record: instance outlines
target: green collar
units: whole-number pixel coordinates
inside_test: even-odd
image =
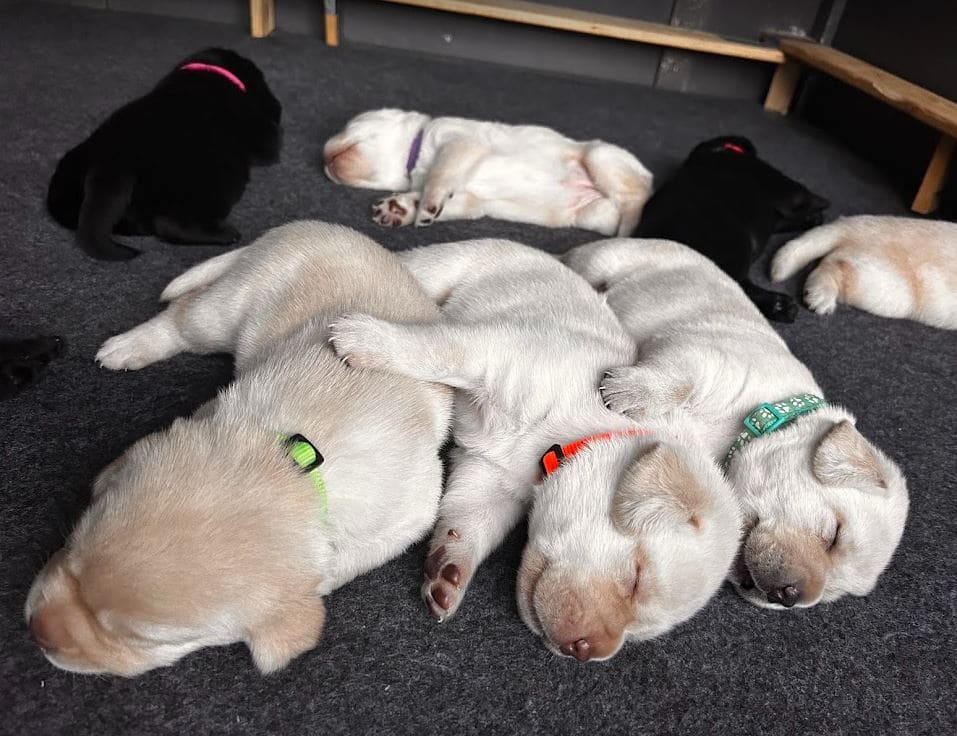
[[[323,457],[311,442],[301,434],[287,435],[279,434],[278,438],[285,448],[292,459],[311,479],[315,493],[321,505],[321,512],[324,517],[328,515],[328,504],[326,487],[319,468],[324,461]]]
[[[743,423],[746,429],[737,436],[721,464],[722,470],[726,473],[732,459],[739,450],[753,439],[770,433],[788,424],[798,417],[826,406],[826,402],[821,398],[812,394],[802,394],[781,401],[761,404],[744,419]]]

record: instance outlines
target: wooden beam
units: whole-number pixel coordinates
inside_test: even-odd
[[[493,19],[669,47],[778,64],[783,63],[785,57],[779,49],[726,39],[715,34],[644,21],[518,0],[383,0],[396,4],[478,16]]]
[[[805,64],[820,70],[900,110],[946,134],[952,138],[957,137],[957,104],[943,97],[865,62],[832,48],[811,42],[789,39],[780,39],[780,47],[787,57],[796,59]]]
[[[939,193],[943,187],[955,149],[955,138],[945,134],[941,138],[930,161],[917,194],[911,206],[912,211],[922,214],[929,214],[937,208]]]
[[[778,66],[773,76],[764,104],[764,109],[786,115],[790,108],[803,68],[800,64],[793,60],[788,59],[782,64]]]
[[[275,29],[275,13],[274,9],[275,5],[274,0],[250,0],[250,32],[253,37],[260,38],[267,36]]]

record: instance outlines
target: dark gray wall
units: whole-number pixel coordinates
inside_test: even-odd
[[[957,2],[949,0],[848,0],[833,43],[835,47],[951,99],[957,101]],[[876,163],[899,192],[903,201],[911,202],[940,136],[936,131],[852,88],[825,75],[809,74],[796,112],[830,132],[864,157]],[[957,220],[957,166],[953,166],[939,215]]]
[[[602,78],[680,91],[759,100],[764,96],[772,70],[769,65],[569,33],[366,0],[339,0],[343,43],[365,43],[429,53],[521,66],[555,73]],[[812,34],[821,15],[826,15],[834,0],[551,0],[552,4],[726,34],[740,40],[756,42],[766,33]],[[116,10],[155,13],[238,24],[248,24],[248,1],[240,0],[72,0],[80,4]],[[322,0],[277,0],[277,26],[283,30],[322,37]]]

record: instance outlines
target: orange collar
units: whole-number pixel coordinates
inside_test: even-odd
[[[557,470],[563,460],[572,456],[591,443],[624,436],[637,436],[650,434],[649,430],[637,428],[625,429],[627,430],[612,431],[591,435],[565,445],[554,444],[543,456],[540,461],[543,478],[548,476]]]

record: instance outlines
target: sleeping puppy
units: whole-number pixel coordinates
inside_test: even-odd
[[[957,329],[957,223],[887,216],[854,216],[816,228],[783,246],[774,257],[771,268],[772,279],[777,282],[785,280],[814,260],[823,256],[823,260],[807,278],[804,291],[805,300],[810,309],[820,314],[831,314],[840,301],[885,317],[913,319],[935,327]]]
[[[352,365],[393,371],[418,380],[435,381],[457,388],[453,435],[457,445],[425,568],[422,594],[439,621],[455,613],[478,566],[531,507],[528,542],[519,574],[518,603],[523,620],[553,651],[582,661],[607,659],[628,639],[646,639],[663,633],[694,614],[709,600],[727,573],[738,545],[739,517],[730,489],[692,435],[664,422],[636,424],[603,406],[596,385],[604,370],[633,361],[634,346],[602,299],[580,278],[544,252],[503,240],[481,240],[432,246],[400,254],[404,262],[430,295],[443,305],[443,322],[425,325],[400,324],[367,316],[344,317],[331,330],[336,350]]]
[[[224,245],[238,241],[241,235],[225,220],[246,189],[250,166],[277,162],[281,145],[281,106],[268,87],[260,70],[249,60],[227,49],[210,48],[185,58],[151,92],[117,110],[82,143],[68,152],[60,161],[49,185],[47,205],[56,222],[75,231],[79,247],[95,258],[110,260],[132,259],[139,251],[114,241],[110,234],[155,235],[170,243],[187,244],[208,243]]]
[[[34,638],[52,663],[71,672],[131,675],[170,664],[200,647],[245,641],[262,673],[274,671],[317,644],[324,622],[323,595],[402,552],[432,528],[443,479],[439,451],[447,433],[452,401],[448,388],[345,366],[328,346],[328,326],[343,310],[360,311],[413,324],[432,322],[439,311],[394,256],[354,230],[318,222],[299,222],[271,230],[252,245],[203,262],[170,283],[161,297],[171,303],[161,315],[105,342],[96,359],[111,370],[137,369],[181,352],[234,352],[238,379],[193,415],[136,442],[96,478],[93,501],[66,543],[37,577],[26,602],[25,615]]]
[[[738,136],[723,136],[702,143],[695,147],[675,175],[664,184],[647,203],[636,237],[669,239],[686,244],[710,258],[738,282],[767,318],[791,323],[797,315],[797,304],[791,296],[769,291],[753,283],[749,274],[752,264],[760,258],[773,234],[780,231],[801,230],[820,224],[823,220],[821,213],[829,203],[760,159],[751,140]]]
[[[582,246],[569,252],[564,261],[605,293],[609,304],[638,345],[637,365],[610,371],[601,388],[607,405],[643,424],[666,412],[679,412],[700,429],[709,452],[724,468],[745,514],[745,537],[731,581],[745,598],[758,606],[781,609],[835,600],[846,594],[865,595],[873,588],[901,538],[908,506],[906,482],[898,467],[856,430],[854,417],[842,407],[825,403],[811,373],[791,352],[742,291],[707,258],[678,243],[658,240],[612,239]]]
[[[332,181],[352,186],[400,192],[373,204],[373,221],[385,226],[429,225],[436,221],[490,217],[553,227],[577,227],[609,235],[630,233],[638,222],[652,186],[652,174],[628,151],[598,140],[579,142],[541,126],[517,126],[450,117],[431,118],[423,113],[391,109],[364,112],[348,122],[345,129],[330,139],[324,147],[325,171]]]

